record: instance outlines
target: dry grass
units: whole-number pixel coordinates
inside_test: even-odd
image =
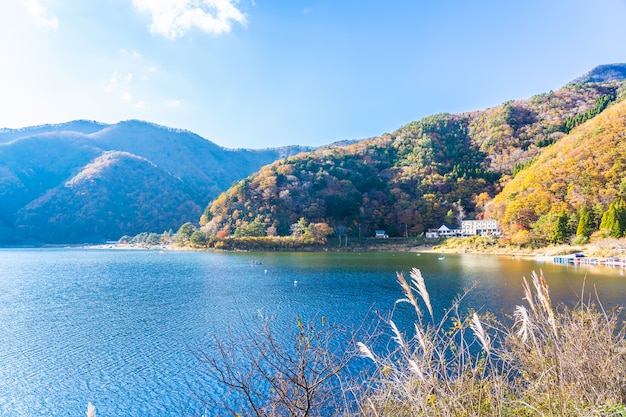
[[[463,317],[460,313],[458,300],[440,323],[426,322],[417,312],[415,336],[409,339],[391,324],[397,349],[379,356],[368,350],[368,356],[376,364],[376,373],[361,395],[359,415],[368,416],[528,416],[626,416],[626,348],[624,325],[616,312],[606,312],[598,301],[581,300],[575,308],[552,306],[547,285],[542,273],[533,275],[530,283],[524,278],[525,305],[516,306],[513,316],[516,322],[508,327],[491,316],[479,317],[475,312]],[[416,300],[414,289],[400,279],[406,301]],[[418,294],[426,301],[421,289]]]

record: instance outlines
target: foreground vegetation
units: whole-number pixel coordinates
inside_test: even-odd
[[[553,306],[543,274],[533,273],[530,282],[523,280],[524,302],[513,309],[510,316],[500,320],[491,315],[461,310],[460,300],[441,314],[434,312],[424,280],[419,270],[412,269],[408,282],[401,273],[397,278],[405,296],[397,302],[409,303],[415,311],[415,327],[408,333],[399,330],[392,317],[385,320],[384,332],[365,333],[329,326],[322,317],[321,325],[303,324],[298,318],[293,340],[286,342],[275,334],[269,320],[258,333],[247,329],[243,339],[216,340],[217,354],[205,353],[199,356],[207,372],[220,387],[217,395],[207,392],[201,397],[214,415],[251,416],[439,416],[443,417],[504,416],[626,416],[626,350],[625,327],[618,310],[606,311],[598,300],[581,293],[581,298],[575,306]],[[350,363],[365,361],[362,373],[350,372]],[[332,343],[336,337],[345,344]]]

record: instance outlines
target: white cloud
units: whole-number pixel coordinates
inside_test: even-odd
[[[133,74],[129,73],[123,74],[125,73],[114,72],[109,79],[109,80],[105,87],[105,92],[111,92],[119,85],[126,85],[130,84],[133,79]]]
[[[132,101],[132,95],[128,92],[124,92],[120,98],[121,101],[128,102]]]
[[[134,59],[138,59],[142,58],[142,55],[138,52],[134,50],[130,51],[122,48],[120,51],[123,55]]]
[[[59,22],[57,18],[51,15],[45,6],[38,0],[20,0],[21,4],[29,15],[38,26],[45,28],[51,29],[57,31]]]
[[[150,14],[152,18],[150,29],[153,33],[159,34],[169,39],[173,40],[183,36],[192,28],[197,28],[207,33],[218,34],[229,32],[233,23],[246,24],[245,15],[235,6],[236,0],[131,0],[134,7],[140,12]]]
[[[163,103],[166,107],[174,108],[175,107],[179,107],[183,104],[182,103],[180,100],[174,99],[167,99],[169,100],[164,100]]]

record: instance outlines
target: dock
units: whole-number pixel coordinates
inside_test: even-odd
[[[562,255],[553,257],[553,262],[560,264],[585,265],[601,265],[615,267],[626,267],[626,259],[616,258],[598,258],[586,257],[582,254],[577,253],[577,254],[566,255]]]

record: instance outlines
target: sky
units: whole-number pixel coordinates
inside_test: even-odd
[[[339,140],[375,137],[431,114],[479,110],[556,89],[598,65],[626,61],[626,0],[528,0],[524,1],[386,0],[0,0],[0,128],[15,128],[83,119],[109,123],[135,119],[191,131],[226,148],[262,148],[289,145],[323,145]]]

